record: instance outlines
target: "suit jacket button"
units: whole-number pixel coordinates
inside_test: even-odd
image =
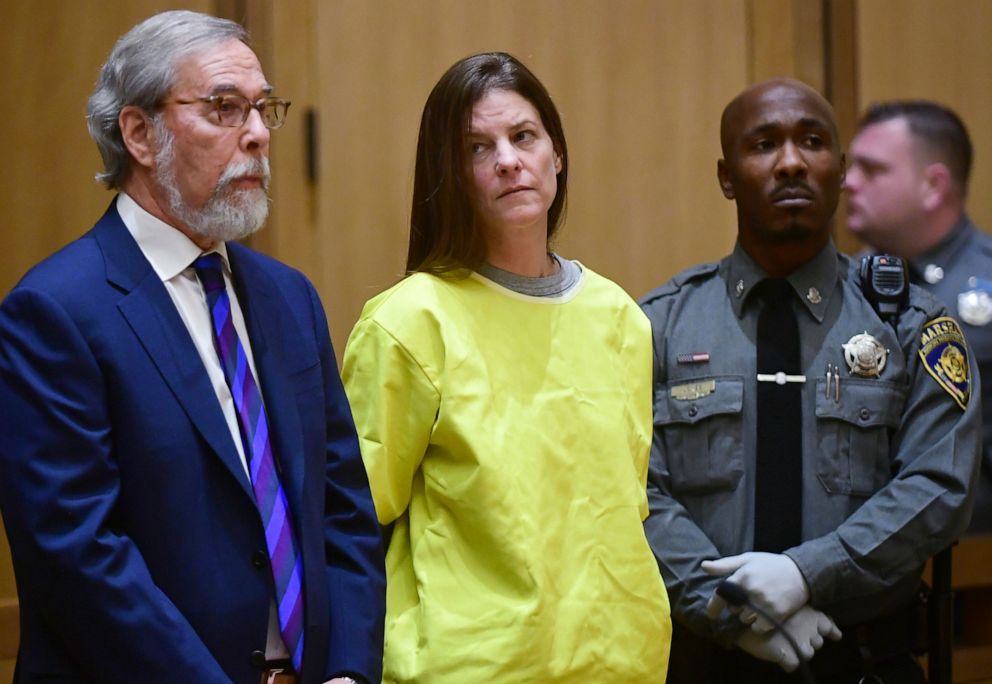
[[[252,555],[252,564],[257,568],[264,568],[268,561],[268,555],[266,552],[258,550],[260,551],[255,551]]]
[[[260,670],[265,669],[266,661],[266,657],[264,652],[260,650],[253,650],[250,656],[250,661],[252,666]]]

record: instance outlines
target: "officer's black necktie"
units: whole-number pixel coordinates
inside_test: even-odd
[[[802,383],[793,381],[779,382],[757,381],[757,430],[754,536],[754,551],[780,552],[801,542],[802,470]],[[785,279],[769,279],[759,284],[757,292],[763,305],[758,319],[757,336],[757,374],[782,378],[781,374],[797,376],[802,374],[798,325],[792,302],[795,292]]]

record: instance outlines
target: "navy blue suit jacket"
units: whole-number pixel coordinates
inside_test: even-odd
[[[20,600],[21,638],[17,664],[19,681],[128,682],[259,682],[251,654],[264,651],[273,585],[262,527],[249,483],[200,358],[167,291],[124,226],[113,204],[93,229],[31,270],[0,305],[0,506],[10,542]],[[331,674],[349,672],[380,680],[385,582],[380,534],[348,404],[340,381],[323,310],[312,285],[301,273],[240,245],[228,243],[229,257],[267,408],[275,452],[303,557],[305,613],[304,683],[321,682]]]

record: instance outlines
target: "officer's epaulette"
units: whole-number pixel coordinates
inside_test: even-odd
[[[909,297],[906,309],[912,308],[927,316],[934,315],[934,312],[946,308],[944,304],[932,293],[920,286],[911,283],[909,290]]]
[[[638,303],[643,306],[656,299],[677,293],[685,285],[695,280],[701,280],[714,274],[719,270],[720,262],[709,262],[693,266],[678,273],[668,281],[641,297]]]

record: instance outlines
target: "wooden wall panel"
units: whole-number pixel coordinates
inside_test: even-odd
[[[825,38],[824,61],[825,84],[823,92],[834,107],[841,143],[846,150],[854,133],[858,116],[857,84],[856,17],[855,0],[829,0],[826,4],[824,19]],[[845,228],[846,204],[846,195],[842,194],[834,222],[834,239],[839,249],[849,254],[856,254],[863,249],[863,243]]]
[[[775,77],[788,76],[796,78],[823,92],[825,83],[824,58],[823,3],[819,0],[750,0],[747,6],[749,23],[748,44],[749,81],[755,82]]]
[[[989,75],[992,71],[992,41],[989,36],[992,25],[992,3],[982,0],[954,0],[950,2],[933,2],[929,0],[862,0],[857,3],[858,101],[861,110],[872,101],[892,98],[923,97],[941,101],[957,111],[968,127],[976,151],[971,183],[969,210],[976,222],[987,231],[992,231],[992,194],[986,191],[992,184],[992,129],[987,124],[992,118],[992,90],[989,86]]]
[[[260,58],[268,80],[274,85],[276,93],[292,102],[286,124],[280,129],[273,131],[270,155],[273,177],[270,193],[272,201],[268,226],[250,239],[252,247],[273,255],[311,275],[315,272],[318,261],[314,245],[318,223],[315,186],[308,178],[307,131],[307,112],[314,109],[314,43],[321,38],[313,29],[313,5],[309,2],[275,3],[264,0],[249,0],[242,21],[251,32],[252,44]]]
[[[691,263],[718,257],[730,249],[735,235],[734,207],[721,196],[716,180],[719,116],[723,106],[747,81],[745,1],[723,0],[702,5],[684,0],[599,2],[595,0],[512,0],[497,5],[446,0],[428,2],[343,0],[316,4],[316,82],[321,120],[321,177],[318,187],[317,265],[313,275],[327,301],[336,343],[341,347],[365,300],[401,277],[405,259],[416,135],[423,103],[436,80],[458,58],[484,50],[507,50],[527,64],[548,87],[562,114],[571,157],[568,213],[558,250],[617,280],[636,297]]]

